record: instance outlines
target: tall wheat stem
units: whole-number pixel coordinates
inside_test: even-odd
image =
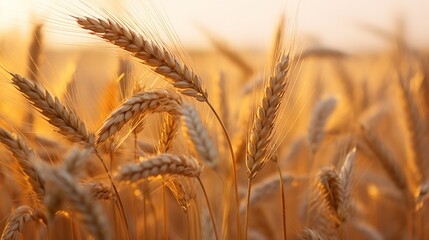
[[[284,189],[283,178],[282,174],[281,169],[278,163],[276,163],[279,175],[280,180],[280,190],[281,196],[282,214],[282,221],[283,227],[282,225],[283,231],[283,239],[287,239],[286,221],[286,213],[285,198]]]
[[[114,199],[113,202],[112,200],[113,206],[112,211],[113,217],[115,224],[118,222],[117,219],[117,214],[116,210],[114,206],[116,205],[118,208],[118,205]],[[114,155],[113,151],[110,148],[109,152],[110,164],[110,169],[113,169]],[[117,232],[119,231],[115,231],[115,237],[117,238],[119,233]]]
[[[95,153],[97,157],[100,161],[108,177],[116,196],[118,200],[117,203],[122,215],[124,224],[125,224],[126,230],[126,234],[128,239],[130,239],[129,232],[129,226],[126,218],[125,213],[123,206],[123,204],[116,186],[113,181],[113,179],[103,159],[97,149],[94,148]]]
[[[246,210],[245,223],[245,230],[244,228],[245,234],[245,238],[243,239],[247,240],[248,236],[248,224],[249,218],[250,200],[251,188],[252,184],[252,180],[250,177],[248,180],[247,198]]]
[[[162,191],[163,208],[164,222],[164,238],[167,240],[168,240],[168,213],[167,204],[166,187],[164,183],[163,182]]]
[[[199,176],[198,178],[197,178],[202,189],[207,206],[209,211],[210,217],[212,222],[213,230],[214,231],[216,240],[219,240],[218,232],[217,230],[216,223],[215,221],[213,212],[209,201],[208,196],[205,189],[203,184]]]
[[[229,146],[230,153],[232,158],[233,174],[234,187],[235,199],[236,210],[237,226],[237,231],[240,236],[241,233],[240,221],[239,206],[238,185],[237,171],[236,166],[236,161],[235,156],[230,138],[226,128],[221,119],[214,108],[211,103],[207,100],[206,102],[216,117],[222,128]]]

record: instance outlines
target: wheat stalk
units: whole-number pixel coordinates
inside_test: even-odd
[[[46,224],[46,217],[43,213],[28,206],[24,205],[14,210],[8,220],[1,237],[2,240],[12,240],[19,239],[19,233],[23,233],[22,232],[25,226],[30,220],[36,221],[43,220]]]
[[[338,82],[340,86],[344,96],[350,107],[355,108],[357,108],[356,100],[357,98],[357,88],[356,88],[354,83],[356,82],[352,74],[348,71],[347,66],[344,62],[337,58],[335,58],[333,62],[336,74],[337,74],[338,78]],[[305,54],[305,55],[310,56],[309,54]]]
[[[45,88],[29,79],[14,73],[10,73],[12,76],[12,82],[16,87],[41,113],[47,120],[51,124],[56,127],[58,132],[72,142],[81,142],[92,145],[94,139],[93,134],[89,133],[83,121],[72,111],[66,108],[56,97],[54,99],[52,96]]]
[[[258,108],[256,117],[254,120],[247,149],[247,157],[246,162],[248,175],[249,179],[253,179],[260,170],[262,169],[266,162],[267,158],[267,151],[274,129],[274,124],[281,101],[288,84],[287,77],[289,66],[289,55],[283,55],[277,64],[273,73],[269,80],[268,85],[265,90],[264,96]]]
[[[34,152],[29,146],[24,139],[0,127],[0,142],[4,144],[9,150],[13,155],[17,161],[20,167],[22,172],[26,178],[36,196],[38,200],[42,201],[45,194],[44,181],[40,176],[34,164],[38,160],[37,156]]]
[[[76,17],[77,23],[84,29],[89,30],[94,34],[129,52],[139,59],[143,60],[143,63],[151,67],[151,69],[162,76],[168,81],[182,92],[180,93],[193,97],[202,102],[207,101],[208,95],[199,76],[193,72],[191,68],[181,62],[179,58],[175,56],[165,48],[161,46],[140,34],[112,19],[105,19],[85,17]]]
[[[207,208],[202,208],[199,218],[200,218],[200,224],[201,238],[204,239],[211,240],[215,240],[217,239],[213,228],[210,226],[212,226],[211,221],[211,217],[209,212]]]
[[[267,161],[270,156],[267,154],[272,147],[270,144],[274,129],[274,125],[280,104],[288,84],[287,75],[289,68],[289,55],[282,55],[279,61],[274,69],[270,78],[263,97],[257,110],[257,114],[253,121],[253,125],[250,134],[250,138],[247,145],[246,165],[248,178],[247,201],[245,224],[245,239],[247,239],[250,201],[251,187],[252,181],[260,170],[264,167]]]
[[[229,119],[230,117],[230,107],[228,93],[228,88],[225,74],[222,71],[219,75],[218,84],[218,104],[221,112],[220,113],[222,120],[227,128],[228,130],[231,124]]]
[[[235,152],[235,158],[237,162],[237,163],[240,167],[245,161],[247,152],[247,137],[246,132],[242,131],[237,134],[234,140]]]
[[[149,39],[144,36],[112,19],[105,19],[85,17],[75,17],[76,21],[82,28],[90,31],[94,34],[129,52],[137,58],[143,60],[143,63],[151,67],[152,70],[162,76],[183,94],[189,96],[193,97],[199,101],[206,102],[209,107],[215,115],[222,127],[228,143],[232,160],[236,206],[238,208],[238,189],[236,163],[231,141],[225,126],[213,106],[209,101],[207,92],[200,77],[188,66],[166,49],[155,42]],[[239,217],[238,209],[236,214],[237,218],[237,228],[240,228]]]
[[[123,181],[129,181],[134,182],[144,178],[153,177],[161,175],[173,174],[185,176],[190,177],[198,177],[202,172],[203,167],[193,158],[189,156],[175,155],[165,153],[147,159],[143,159],[138,163],[134,163],[123,166],[120,168],[118,173],[116,176],[117,179]]]
[[[94,147],[94,133],[89,133],[84,123],[76,114],[65,107],[56,97],[52,98],[51,94],[44,88],[40,85],[26,78],[14,73],[9,73],[12,77],[12,82],[21,92],[41,113],[48,121],[52,125],[56,127],[58,132],[67,138],[70,142],[79,142],[83,143],[88,147]],[[123,215],[123,206],[118,192],[112,180],[108,169],[103,160],[96,149],[94,148],[97,156],[102,164],[104,169],[108,175],[117,198]],[[123,216],[125,225],[127,225],[125,216]]]
[[[151,113],[168,112],[174,112],[178,111],[181,101],[179,97],[173,92],[166,89],[159,89],[155,90],[149,90],[145,92],[136,94],[126,100],[107,117],[103,123],[102,127],[98,130],[96,142],[98,144],[103,143],[117,132],[127,123],[133,120],[140,119]]]
[[[218,153],[216,148],[210,138],[207,131],[202,124],[201,120],[198,113],[195,108],[188,104],[184,104],[181,111],[182,115],[182,124],[186,132],[186,136],[190,139],[191,145],[195,150],[203,161],[210,167],[213,168],[217,166],[218,162]]]

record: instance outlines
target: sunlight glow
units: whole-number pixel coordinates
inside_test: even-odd
[[[0,0],[0,29],[5,29],[9,27],[12,27],[13,23],[12,19],[14,19],[17,12],[20,12],[23,7],[24,3],[25,2],[20,1]]]
[[[288,1],[280,0],[275,0],[268,3],[263,1],[247,1],[243,0],[233,1],[198,1],[186,0],[182,1],[166,0],[157,1],[152,0],[140,2],[155,2],[168,17],[174,30],[185,45],[200,48],[211,48],[210,43],[201,30],[201,26],[219,36],[224,36],[225,40],[233,46],[250,47],[260,47],[269,45],[275,26],[281,13],[285,10],[288,23],[288,33],[309,39],[316,43],[325,44],[339,48],[346,49],[364,45],[368,48],[381,46],[385,43],[364,29],[367,25],[383,29],[393,33],[398,19],[404,19],[407,37],[414,43],[420,45],[425,45],[429,36],[425,24],[429,20],[424,10],[429,8],[429,1],[417,1],[410,4],[405,0],[374,1],[366,0],[355,2],[347,2],[336,0],[326,2],[314,0],[303,1],[295,0]],[[95,0],[85,1],[73,0],[61,2],[46,0],[0,0],[0,29],[7,29],[26,28],[39,18],[50,17],[61,12],[61,7],[87,4],[93,6],[95,2],[109,2],[109,0]],[[110,4],[127,6],[133,12],[140,12],[137,5],[142,5],[139,1],[129,0],[117,0]],[[76,39],[66,37],[57,30],[50,33],[54,42],[75,41]],[[54,19],[55,22],[60,22],[64,19]]]
[[[378,198],[379,194],[379,190],[378,187],[373,184],[371,184],[369,185],[367,190],[369,195],[373,198],[375,199]]]

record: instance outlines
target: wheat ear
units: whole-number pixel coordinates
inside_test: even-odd
[[[165,153],[170,152],[173,146],[174,139],[178,132],[179,127],[180,123],[180,115],[178,114],[167,114],[165,115],[165,119],[163,122],[161,137],[158,144],[158,153]]]
[[[34,26],[32,40],[29,49],[29,53],[27,63],[28,68],[27,73],[27,77],[29,77],[29,79],[33,79],[34,81],[38,82],[39,72],[41,59],[42,45],[43,36],[42,31],[42,24],[38,24]],[[26,113],[25,117],[25,121],[29,128],[28,130],[31,131],[33,126],[34,120],[34,116],[32,111]]]
[[[84,150],[80,150],[77,148],[73,148],[70,152],[64,159],[61,166],[62,166],[63,170],[70,174],[74,176],[78,175],[84,168],[85,163],[92,151],[92,150],[88,149]]]
[[[247,79],[248,77],[253,75],[253,67],[247,62],[246,58],[242,57],[241,54],[234,49],[228,46],[227,43],[217,36],[216,36],[208,31],[203,31],[207,34],[206,35],[215,49],[222,55],[226,57],[232,63],[239,67],[243,75],[243,79]]]
[[[90,192],[93,199],[98,200],[108,200],[113,198],[114,197],[114,193],[112,192],[111,188],[107,186],[100,182],[96,182],[92,181],[90,182],[86,182],[82,183],[82,187],[88,192]]]
[[[16,87],[41,113],[48,121],[51,124],[56,127],[58,132],[72,142],[82,142],[88,144],[92,144],[94,139],[93,134],[89,133],[85,125],[75,113],[64,106],[60,102],[56,97],[54,99],[52,96],[45,88],[29,79],[14,73],[10,73],[12,76],[12,82]]]
[[[163,211],[164,235],[167,236],[169,235],[168,230],[168,210],[167,197],[166,192],[168,187],[173,194],[177,201],[179,205],[181,205],[185,212],[187,211],[187,203],[180,202],[186,198],[185,192],[180,191],[182,188],[174,189],[174,187],[180,187],[177,177],[172,175],[168,176],[167,175],[162,177],[163,182],[162,189],[162,201],[163,205],[162,207]],[[178,123],[181,119],[174,120],[166,113],[166,118],[163,123],[161,135],[157,148],[158,154],[165,153],[169,152],[173,145],[173,139],[178,131]],[[171,184],[167,184],[167,180],[171,180]],[[144,183],[148,184],[147,179],[144,179]],[[176,176],[181,178],[185,179],[185,177],[181,176]],[[144,193],[147,194],[147,192]]]
[[[37,156],[29,146],[24,139],[0,127],[0,142],[4,144],[9,150],[13,155],[17,161],[20,167],[23,174],[30,185],[38,200],[42,201],[45,194],[44,183],[43,179],[40,176],[34,164],[35,161],[37,161]]]
[[[247,149],[247,157],[246,161],[248,176],[252,180],[258,172],[262,169],[266,162],[267,158],[267,151],[274,129],[274,124],[281,101],[288,84],[287,77],[289,66],[289,55],[283,55],[277,64],[273,73],[269,80],[268,85],[265,90],[264,96],[258,108],[256,117],[254,120]]]
[[[72,111],[71,111],[61,104],[57,98],[53,98],[49,92],[40,85],[26,78],[14,73],[10,73],[12,76],[12,82],[21,92],[24,96],[32,102],[33,106],[37,108],[45,117],[51,125],[55,126],[58,132],[72,142],[80,142],[89,147],[94,147],[94,135],[88,131],[83,121]],[[96,154],[103,166],[103,167],[107,174],[117,197],[122,213],[123,214],[122,202],[116,187],[111,179],[110,173],[101,157],[95,149]],[[125,225],[127,225],[124,214],[123,216]]]
[[[305,229],[304,229],[299,238],[301,240],[324,240],[324,239],[320,233],[314,230],[312,230],[307,228]]]
[[[175,174],[190,177],[198,177],[202,172],[203,167],[193,158],[189,156],[183,156],[168,154],[164,153],[147,159],[143,159],[138,163],[134,163],[126,165],[120,168],[119,172],[116,176],[117,179],[123,181],[129,181],[134,182],[145,178],[158,176],[161,175]]]
[[[183,176],[175,175],[177,176],[169,176],[164,178],[164,182],[165,184],[170,190],[174,196],[177,202],[185,212],[188,212],[188,210],[191,204],[191,201],[196,198],[195,185],[194,179],[185,177]]]
[[[193,97],[202,102],[207,101],[208,95],[199,76],[193,72],[191,68],[181,62],[180,59],[175,56],[165,48],[158,45],[153,41],[112,19],[105,19],[85,17],[76,17],[77,23],[84,29],[89,30],[94,34],[133,54],[134,57],[141,59],[143,63],[151,67],[154,71],[162,76],[177,88],[184,94]]]
[[[42,219],[46,224],[46,217],[43,213],[28,206],[24,205],[14,210],[8,220],[1,237],[2,240],[12,240],[19,239],[19,235],[23,230],[25,224],[32,220],[36,222]]]
[[[208,95],[206,90],[202,83],[201,78],[189,67],[165,48],[148,39],[129,28],[120,24],[116,21],[111,19],[99,19],[87,17],[75,17],[78,24],[84,29],[90,30],[93,34],[98,36],[129,52],[134,56],[142,60],[144,64],[150,66],[152,70],[162,76],[175,87],[179,89],[182,94],[193,97],[199,101],[206,102],[209,107],[216,117],[222,127],[228,143],[232,160],[236,206],[237,210],[236,214],[237,228],[240,233],[240,224],[238,208],[239,203],[238,194],[238,185],[236,163],[232,145],[228,132],[220,117],[208,99]]]
[[[42,46],[43,38],[43,34],[42,30],[43,24],[37,24],[34,26],[33,33],[33,37],[30,45],[29,52],[29,57],[27,61],[28,69],[28,71],[27,76],[31,79],[35,79],[33,80],[37,81],[39,73],[39,67],[41,59]]]
[[[341,184],[343,185],[344,193],[344,197],[343,201],[344,211],[338,211],[338,217],[344,221],[345,221],[348,215],[349,210],[351,202],[352,184],[353,174],[355,165],[356,153],[356,148],[353,148],[346,156],[344,163],[340,171],[339,178],[340,176]]]
[[[335,223],[337,226],[345,220],[346,212],[347,211],[344,204],[345,198],[345,192],[344,187],[338,174],[334,169],[328,168],[324,168],[319,171],[318,177],[318,187],[326,207],[329,210],[330,214],[336,222]]]
[[[138,149],[147,154],[151,154],[152,155],[157,153],[158,151],[156,146],[150,143],[144,142],[140,140],[138,140],[137,143]]]
[[[378,160],[385,170],[386,172],[397,188],[404,192],[408,193],[408,187],[406,177],[401,167],[398,163],[395,157],[385,144],[366,126],[362,125],[363,138],[367,146],[368,146],[372,153]]]
[[[97,135],[96,143],[99,144],[106,141],[108,139],[121,129],[125,124],[133,120],[141,119],[148,114],[160,112],[177,112],[180,106],[181,100],[174,92],[166,89],[159,89],[155,90],[151,90],[141,93],[136,94],[126,100],[105,119],[101,128],[98,130]]]
[[[310,150],[313,155],[316,153],[319,147],[324,136],[324,129],[328,119],[336,107],[337,101],[335,98],[331,97],[318,102],[313,111],[311,117],[308,132],[308,140],[310,144]]]
[[[96,204],[90,193],[80,186],[70,174],[62,170],[44,168],[42,172],[43,176],[46,180],[47,196],[45,200],[48,209],[50,208],[52,199],[58,199],[68,202],[74,210],[80,213],[83,222],[95,239],[103,240],[107,239],[111,239],[109,225],[105,216],[104,215],[100,205]]]
[[[284,43],[285,27],[286,23],[285,18],[285,13],[282,13],[278,21],[274,36],[274,40],[271,47],[272,47],[270,54],[270,64],[271,68],[274,68],[276,64],[276,61],[279,59],[281,51],[282,51]]]
[[[376,229],[372,226],[362,221],[353,221],[352,224],[351,224],[354,229],[361,234],[361,236],[365,237],[365,239],[377,240],[381,240],[385,239],[381,233]]]
[[[279,61],[273,71],[272,75],[269,79],[268,85],[265,89],[265,93],[257,110],[257,114],[253,122],[253,126],[250,133],[250,140],[248,141],[247,148],[246,163],[248,179],[247,198],[247,205],[245,221],[245,239],[247,239],[247,234],[250,202],[251,187],[252,181],[260,170],[264,167],[269,157],[268,150],[273,147],[269,145],[274,131],[274,125],[280,104],[288,84],[287,75],[289,68],[289,55],[282,55]]]
[[[413,160],[418,167],[419,172],[420,176],[419,182],[428,181],[429,164],[426,159],[429,154],[427,147],[429,143],[427,136],[429,130],[427,125],[425,121],[423,120],[412,92],[409,85],[407,81],[400,76],[398,81],[399,81],[402,98],[402,102],[404,113],[405,113],[407,129],[410,134],[411,149],[413,154]]]
[[[251,206],[263,199],[268,197],[279,189],[280,185],[279,179],[278,175],[274,175],[269,177],[261,182],[254,185],[252,193],[249,202],[250,206]],[[304,181],[308,179],[307,177],[294,176],[286,173],[282,173],[282,180],[283,184],[287,186]],[[243,213],[246,211],[246,203],[244,199],[240,207],[240,212]]]
[[[182,122],[184,129],[185,127],[186,135],[190,141],[192,146],[198,154],[203,161],[210,167],[216,167],[218,163],[218,154],[217,150],[215,146],[209,137],[207,130],[203,126],[200,118],[198,113],[194,107],[185,103],[182,108]]]
[[[429,191],[429,182],[426,182],[420,185],[418,190],[417,201],[420,202],[424,202],[426,199],[428,195]]]

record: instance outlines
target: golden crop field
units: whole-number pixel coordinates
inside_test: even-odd
[[[272,44],[261,50],[236,48],[227,43],[226,37],[200,27],[211,45],[210,49],[184,48],[168,26],[168,21],[127,15],[120,10],[110,12],[101,4],[91,11],[65,8],[56,14],[62,17],[52,22],[34,20],[30,31],[25,34],[9,29],[0,32],[0,219],[1,239],[307,239],[428,239],[429,147],[429,52],[408,44],[399,20],[396,33],[367,25],[368,31],[385,43],[386,49],[352,53],[318,44],[300,44],[303,37],[298,35],[291,17],[281,15],[272,34]],[[90,42],[52,46],[48,38],[51,31]]]

